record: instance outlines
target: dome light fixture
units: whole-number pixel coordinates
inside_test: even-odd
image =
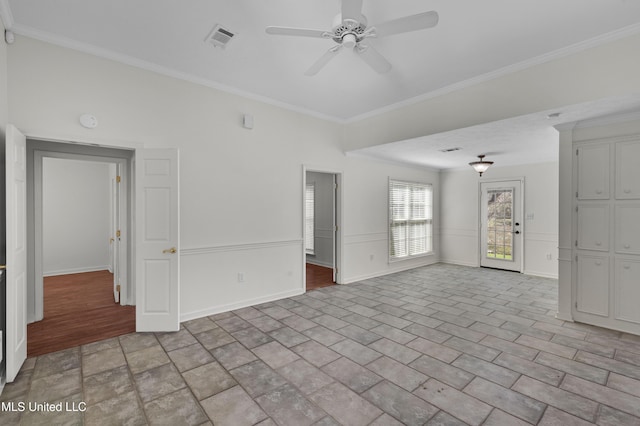
[[[493,163],[492,161],[485,161],[484,159],[485,155],[478,155],[479,159],[479,161],[475,161],[468,164],[473,167],[475,171],[479,173],[480,177]]]

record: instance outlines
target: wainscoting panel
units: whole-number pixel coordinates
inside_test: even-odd
[[[183,249],[181,253],[181,321],[192,319],[292,296],[304,293],[303,270],[303,240],[292,240],[249,244]]]
[[[388,255],[388,241],[387,232],[381,233],[372,233],[352,235],[345,236],[344,260],[343,283],[349,283],[409,269],[432,264],[438,261],[436,254],[419,257],[408,260],[402,261],[389,262]],[[437,238],[433,246],[437,248]]]

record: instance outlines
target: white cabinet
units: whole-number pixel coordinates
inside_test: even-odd
[[[590,204],[578,206],[578,212],[577,247],[580,249],[602,251],[609,251],[609,225],[610,221],[609,216],[610,204]]]
[[[583,142],[574,145],[576,155],[574,165],[575,210],[573,235],[575,240],[573,262],[573,302],[572,315],[575,320],[640,335],[640,136],[632,137],[627,136],[613,139]]]
[[[616,259],[615,266],[615,271],[616,319],[640,324],[640,311],[639,307],[640,295],[640,260],[634,259]]]
[[[609,199],[610,195],[610,144],[594,144],[583,146],[578,149],[578,157],[577,164],[578,172],[577,191],[579,200],[600,200]]]
[[[609,258],[605,256],[601,256],[579,255],[577,263],[577,300],[576,309],[581,312],[605,317],[609,315]]]
[[[616,198],[621,200],[626,199],[640,199],[640,141],[631,141],[627,142],[621,142],[617,143],[615,148],[616,152],[616,188],[615,190]]]
[[[640,255],[640,204],[617,204],[615,207],[615,223],[616,233],[615,252],[623,254],[633,254]]]

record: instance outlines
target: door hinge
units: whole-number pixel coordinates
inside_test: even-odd
[[[121,176],[116,176],[116,182],[119,183],[121,182]]]
[[[576,240],[574,245],[577,247],[578,245],[578,241]]]
[[[576,155],[579,155],[579,149],[576,149]]]
[[[121,232],[122,231],[118,230],[116,232],[116,237],[119,238],[121,237]]]
[[[577,254],[575,257],[575,261],[578,262],[578,257]]]
[[[117,286],[116,284],[116,291],[119,293],[121,291],[121,287],[119,283]]]
[[[578,212],[578,206],[576,206],[575,211]]]
[[[578,192],[577,190],[575,194],[577,195],[575,195],[577,199],[579,197]]]
[[[338,232],[338,227],[336,224],[335,228],[335,232]]]
[[[574,303],[576,310],[578,307],[578,303],[579,302],[575,301],[575,305]]]

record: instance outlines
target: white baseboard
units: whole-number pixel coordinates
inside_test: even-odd
[[[463,261],[459,261],[452,259],[442,259],[441,258],[440,263],[456,265],[462,266],[473,267],[479,267],[479,265],[480,264]]]
[[[551,274],[543,272],[533,271],[529,270],[525,270],[523,273],[527,275],[535,276],[545,278],[558,279],[558,274]]]
[[[264,296],[252,299],[250,299],[225,305],[215,306],[202,310],[180,314],[180,322],[183,322],[216,314],[235,310],[259,304],[273,301],[300,295],[305,293],[305,289],[298,289]]]
[[[397,266],[386,270],[358,276],[352,277],[347,277],[338,284],[348,284],[360,281],[379,277],[395,273],[409,270],[431,265],[439,262],[435,259],[431,262],[417,265],[415,264],[411,265]]]
[[[43,274],[44,277],[65,275],[72,274],[84,273],[89,272],[94,272],[108,270],[110,269],[109,265],[104,265],[102,266],[87,267],[79,268],[75,268],[63,270],[49,271],[44,271]]]

